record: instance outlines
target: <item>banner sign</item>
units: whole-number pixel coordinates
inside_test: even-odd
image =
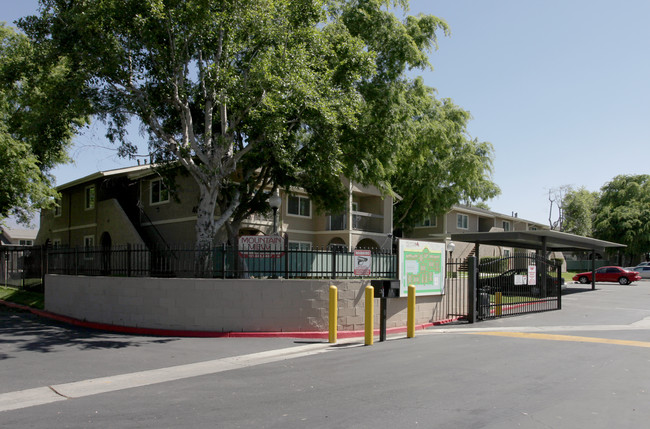
[[[240,236],[238,242],[238,249],[240,257],[245,258],[278,258],[284,256],[285,240],[281,235],[257,235],[253,236]]]
[[[400,296],[408,296],[408,286],[412,285],[416,287],[416,296],[433,295],[440,295],[444,294],[445,275],[445,243],[409,240],[399,239],[399,264]]]
[[[354,275],[365,276],[371,275],[372,255],[370,250],[354,250]]]

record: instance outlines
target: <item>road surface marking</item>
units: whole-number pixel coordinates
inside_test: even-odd
[[[628,346],[650,348],[650,342],[611,339],[590,337],[563,335],[531,333],[518,332],[488,331],[486,332],[477,332],[469,333],[467,334],[479,335],[496,336],[516,338],[521,338],[545,340],[591,343],[607,344]]]

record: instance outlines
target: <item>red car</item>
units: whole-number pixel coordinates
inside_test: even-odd
[[[641,280],[642,278],[639,274],[639,272],[626,270],[620,267],[612,266],[605,266],[595,270],[597,282],[617,282],[623,285],[631,284],[631,282]],[[573,280],[585,284],[592,282],[592,271],[577,274],[573,278]]]

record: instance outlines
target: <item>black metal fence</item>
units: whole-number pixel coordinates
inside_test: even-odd
[[[126,245],[107,248],[63,248],[47,249],[47,272],[51,274],[122,276],[131,277],[190,277],[213,278],[330,278],[334,279],[362,277],[360,270],[355,271],[355,252],[327,249],[296,250],[292,249],[243,251],[231,246],[222,245],[208,249],[199,249],[189,246],[172,246],[159,249],[151,249],[144,246]],[[370,265],[370,273],[362,276],[376,278],[395,278],[397,274],[397,257],[391,251],[371,250]]]
[[[38,290],[42,290],[45,271],[45,248],[38,246],[9,246],[0,246],[0,285],[23,289]]]
[[[478,264],[476,284],[477,285],[476,298],[477,318],[481,320],[504,316],[561,309],[561,288],[563,281],[561,275],[561,267],[552,262],[534,254],[521,253],[508,257],[490,260],[484,263]]]

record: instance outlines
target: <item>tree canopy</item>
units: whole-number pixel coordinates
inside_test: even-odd
[[[65,95],[78,97],[85,113],[96,115],[108,124],[108,138],[120,144],[121,155],[133,155],[136,147],[126,138],[125,125],[135,116],[149,135],[149,149],[158,164],[179,163],[191,176],[200,188],[196,228],[196,245],[208,246],[221,228],[267,206],[265,188],[300,186],[309,192],[319,206],[329,211],[343,210],[346,197],[341,175],[364,184],[375,184],[387,193],[398,191],[403,197],[398,221],[405,227],[427,213],[442,211],[461,199],[486,199],[499,191],[489,179],[492,146],[470,139],[465,128],[470,115],[448,100],[436,101],[433,90],[405,76],[408,69],[430,67],[428,53],[437,46],[437,31],[449,32],[446,22],[429,14],[398,19],[392,8],[408,8],[408,1],[364,0],[89,0],[75,3],[65,0],[41,0],[41,15],[24,18],[19,24],[42,53],[40,63],[51,65],[66,64],[71,84]],[[415,183],[424,188],[411,189]]]
[[[599,196],[597,192],[591,192],[583,187],[576,189],[569,187],[564,196],[562,203],[563,222],[561,231],[581,236],[591,236],[593,228],[593,219],[595,212],[596,206]]]
[[[48,173],[52,167],[67,160],[66,151],[75,132],[86,123],[83,97],[74,95],[75,80],[65,59],[48,64],[40,62],[42,51],[31,44],[27,37],[0,22],[0,220],[10,215],[17,216],[19,221],[27,222],[35,210],[53,205],[54,192],[51,188],[52,179]]]
[[[620,175],[615,177],[601,188],[601,194],[596,206],[596,212],[593,226],[595,238],[621,243],[627,245],[625,253],[630,256],[637,256],[650,250],[650,175]]]

